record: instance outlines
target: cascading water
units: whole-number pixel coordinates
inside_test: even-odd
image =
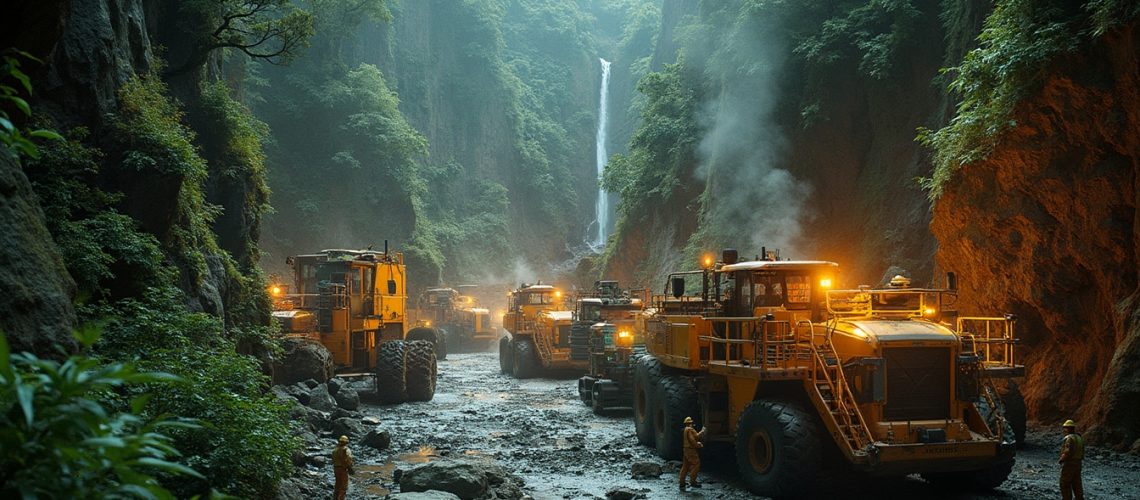
[[[599,113],[599,119],[596,137],[596,167],[598,179],[598,189],[596,205],[596,236],[590,245],[596,253],[603,249],[606,242],[609,210],[607,194],[602,186],[602,178],[607,160],[606,143],[607,117],[607,101],[611,62],[599,57],[602,69],[602,78],[600,90]]]

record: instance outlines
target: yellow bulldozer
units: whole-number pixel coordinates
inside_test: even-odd
[[[446,352],[463,350],[472,351],[485,351],[498,335],[498,329],[492,325],[490,312],[487,308],[481,307],[474,294],[475,285],[461,285],[455,288],[432,288],[422,292],[411,315],[416,326],[435,329],[441,347],[436,354],[443,353],[439,359],[446,359]]]
[[[778,497],[810,495],[817,473],[826,468],[839,468],[880,476],[900,476],[916,473],[945,488],[986,490],[999,486],[1012,471],[1016,437],[993,382],[1024,375],[1024,367],[1015,363],[1014,317],[961,317],[953,307],[957,286],[951,274],[946,289],[916,289],[902,276],[880,289],[834,290],[839,268],[834,262],[763,259],[738,263],[736,251],[726,250],[719,262],[707,257],[701,269],[670,274],[662,295],[653,295],[643,327],[647,353],[634,362],[634,416],[636,433],[640,442],[654,446],[662,457],[675,460],[681,456],[683,419],[690,416],[708,431],[707,441],[733,446],[742,481],[755,494]]]
[[[501,339],[499,353],[501,372],[519,378],[529,378],[537,375],[544,370],[585,370],[588,366],[588,360],[571,359],[571,330],[574,312],[566,309],[566,300],[561,290],[549,285],[538,284],[532,285],[524,284],[517,289],[510,292],[508,308],[503,317],[503,326],[509,335]]]
[[[383,402],[428,401],[434,396],[437,373],[436,354],[432,340],[412,338],[407,330],[406,301],[406,273],[403,253],[389,252],[385,243],[385,251],[330,249],[311,254],[292,256],[286,261],[293,271],[292,289],[284,283],[275,283],[269,287],[275,309],[272,314],[287,337],[319,344],[328,350],[338,373],[349,375],[374,374],[377,394]]]

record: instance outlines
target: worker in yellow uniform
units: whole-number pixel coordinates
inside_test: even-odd
[[[700,467],[700,462],[699,449],[704,447],[701,441],[704,437],[706,432],[704,428],[699,432],[694,429],[692,417],[687,417],[683,420],[685,427],[683,433],[683,461],[679,478],[679,489],[683,491],[686,487],[685,477],[689,475],[689,485],[697,489],[702,485],[697,481],[697,477]]]
[[[1084,440],[1075,430],[1075,422],[1071,420],[1066,420],[1063,425],[1064,436],[1062,442],[1059,461],[1061,465],[1060,480],[1061,495],[1063,500],[1084,500],[1081,475],[1084,452]]]
[[[335,482],[333,500],[344,500],[346,496],[348,485],[348,476],[355,473],[354,468],[353,456],[347,445],[349,440],[347,436],[341,435],[338,440],[338,443],[332,454]]]

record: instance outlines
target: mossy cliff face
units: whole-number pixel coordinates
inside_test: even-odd
[[[1013,116],[1017,125],[1002,136],[989,158],[966,166],[948,183],[934,208],[931,230],[940,243],[936,261],[943,270],[957,272],[962,289],[960,310],[986,314],[1017,313],[1022,358],[1029,370],[1023,386],[1031,418],[1050,423],[1071,417],[1079,422],[1091,438],[1129,448],[1140,438],[1140,329],[1137,244],[1140,239],[1140,222],[1136,214],[1140,160],[1140,40],[1135,23],[1108,34],[1100,41],[1051,63],[1041,90],[1019,103]]]
[[[0,287],[5,291],[0,296],[0,327],[14,352],[27,351],[53,355],[57,345],[71,351],[76,345],[70,334],[75,325],[75,314],[71,301],[76,288],[66,269],[43,220],[43,216],[29,182],[19,166],[11,160],[6,149],[0,149],[0,233],[4,240],[0,246]]]

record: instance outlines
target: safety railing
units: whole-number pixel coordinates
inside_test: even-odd
[[[700,336],[698,340],[709,345],[707,351],[702,349],[702,363],[738,363],[763,369],[783,369],[808,368],[810,360],[810,332],[805,339],[788,321],[779,321],[756,317],[718,317],[709,319],[715,335]]]
[[[811,351],[815,366],[811,373],[812,381],[820,397],[826,403],[834,404],[834,408],[829,409],[836,423],[854,453],[875,441],[853,395],[850,391],[844,372],[832,345],[828,342],[818,346],[813,344]],[[830,397],[825,396],[821,390],[821,384],[830,393]]]
[[[1014,329],[1015,317],[1007,315],[1003,317],[958,317],[956,323],[956,333],[964,338],[966,342],[973,344],[973,350],[983,364],[1014,367],[1016,364],[1015,347],[1018,342],[1014,335]]]
[[[866,288],[855,290],[828,290],[825,295],[826,309],[830,317],[868,317],[919,318],[932,315],[939,310],[941,295],[950,293],[944,290],[926,289],[873,289]]]

